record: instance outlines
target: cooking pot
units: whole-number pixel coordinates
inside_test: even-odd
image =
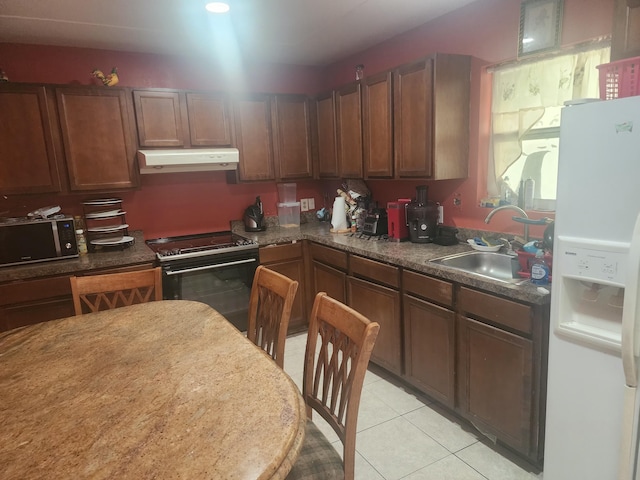
[[[266,228],[264,216],[262,203],[258,195],[254,204],[247,207],[244,213],[243,220],[245,228],[245,231],[250,232],[264,231]]]

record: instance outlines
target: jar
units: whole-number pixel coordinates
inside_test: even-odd
[[[78,252],[81,255],[87,254],[88,252],[85,234],[83,229],[78,229],[74,232],[76,233],[76,237]]]

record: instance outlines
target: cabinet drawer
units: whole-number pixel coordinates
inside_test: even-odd
[[[338,269],[345,271],[347,270],[347,253],[328,247],[312,243],[310,251],[313,259],[321,263],[332,266]]]
[[[259,249],[260,263],[263,264],[291,259],[300,258],[302,257],[302,243],[299,242],[290,244],[264,247]]]
[[[448,306],[452,306],[453,302],[453,285],[448,282],[410,271],[403,271],[403,286],[404,292],[413,294],[420,297],[430,300],[436,303]]]
[[[399,289],[399,269],[396,267],[372,260],[357,256],[351,255],[350,260],[350,274],[352,275],[370,279],[382,284],[391,286]]]
[[[517,330],[525,334],[532,334],[532,310],[530,306],[525,305],[508,300],[500,298],[481,292],[469,289],[465,287],[460,287],[458,298],[458,305],[460,310],[471,316],[477,316],[491,321],[511,329]]]
[[[0,285],[0,306],[20,304],[27,302],[33,302],[45,299],[66,296],[71,296],[71,287],[68,275],[63,277],[57,277],[25,281]]]

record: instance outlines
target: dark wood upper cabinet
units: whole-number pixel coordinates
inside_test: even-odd
[[[273,95],[271,105],[273,132],[273,143],[277,178],[282,180],[306,178],[311,178],[313,174],[313,160],[311,147],[310,106],[308,97],[301,95]]]
[[[363,178],[362,114],[361,101],[361,87],[360,82],[354,82],[336,91],[335,101],[336,107],[337,152],[340,176],[346,178]]]
[[[12,194],[58,192],[61,190],[61,185],[57,158],[53,143],[52,110],[49,106],[45,87],[14,84],[0,85],[0,191],[4,194]]]
[[[437,54],[426,59],[399,67],[394,72],[394,145],[396,178],[418,178],[443,179],[466,178],[468,174],[470,88],[470,56]]]
[[[134,90],[133,94],[139,143],[141,147],[225,147],[232,146],[232,126],[228,96],[222,93],[188,92],[151,89],[153,90]]]
[[[319,178],[336,178],[340,176],[338,162],[336,136],[335,101],[335,93],[332,91],[317,95],[315,101],[315,126],[317,134],[317,169]]]
[[[69,188],[73,191],[86,191],[137,187],[139,179],[135,160],[134,130],[132,121],[133,107],[128,91],[121,89],[66,87],[58,87],[56,91],[59,118],[69,178]]]
[[[612,33],[611,56],[612,61],[633,57],[640,56],[640,0],[615,0],[614,9],[614,16]]]
[[[365,178],[393,178],[393,101],[392,78],[391,71],[369,77],[364,81],[362,89],[363,119],[363,147],[364,169]]]
[[[188,130],[186,107],[183,96],[179,92],[174,91],[133,90],[133,94],[139,143],[141,147],[185,147],[185,134]]]
[[[229,110],[229,103],[227,95],[223,94],[186,92],[186,96],[188,117],[189,121],[190,143],[193,146],[215,146],[226,147],[232,145],[232,125]]]
[[[236,97],[233,101],[233,112],[235,127],[236,145],[240,153],[240,161],[238,169],[238,180],[244,181],[275,180],[275,172],[272,137],[271,112],[271,99],[269,95],[255,95]]]

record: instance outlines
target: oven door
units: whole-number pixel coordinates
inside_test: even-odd
[[[253,278],[256,269],[259,264],[259,256],[257,252],[245,252],[227,253],[182,260],[172,260],[162,264],[163,274],[163,299],[179,299],[199,301],[208,304],[220,313],[241,331],[247,331],[248,307]]]

